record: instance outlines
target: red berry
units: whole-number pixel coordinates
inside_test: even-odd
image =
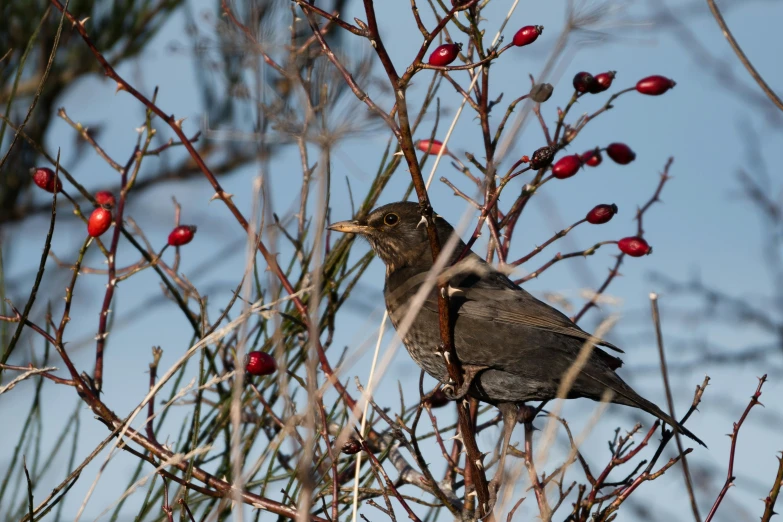
[[[55,192],[60,192],[62,189],[62,185],[59,179],[55,180],[55,172],[48,168],[43,167],[39,168],[33,168],[29,170],[33,178],[33,182],[39,187],[51,193]]]
[[[433,408],[439,408],[445,406],[450,402],[448,398],[441,388],[439,388],[434,391],[426,402],[428,404]]]
[[[94,197],[97,205],[109,208],[110,209],[114,207],[116,203],[114,195],[109,191],[100,191],[95,193]]]
[[[611,220],[614,215],[618,212],[618,207],[614,204],[603,204],[595,206],[587,215],[586,220],[592,224],[604,224]]]
[[[607,155],[615,162],[622,165],[626,165],[633,161],[636,157],[636,154],[626,145],[622,143],[613,143],[606,147]]]
[[[514,46],[524,46],[533,43],[543,31],[544,27],[535,25],[527,25],[529,26],[522,27],[514,36],[512,41]]]
[[[658,75],[654,75],[641,79],[636,85],[636,90],[640,93],[647,95],[651,95],[655,96],[663,94],[676,85],[676,82],[668,78]]]
[[[588,151],[582,154],[581,158],[584,164],[591,167],[595,167],[601,164],[602,160],[602,156],[598,147],[596,149]]]
[[[580,72],[575,75],[572,83],[576,91],[580,93],[590,92],[595,83],[595,79],[590,73],[586,72]]]
[[[270,355],[264,352],[254,351],[247,354],[245,370],[248,374],[255,375],[269,375],[273,373],[277,370],[277,365],[275,359]]]
[[[188,243],[192,240],[197,229],[196,226],[188,225],[180,225],[171,232],[168,238],[168,245],[178,247]]]
[[[566,179],[576,174],[582,165],[582,161],[580,155],[576,154],[565,156],[556,162],[552,168],[552,174],[559,179]]]
[[[353,455],[357,453],[362,450],[362,446],[360,442],[354,437],[350,437],[345,443],[342,448],[342,453],[350,455]]]
[[[445,149],[443,153],[448,155],[448,149],[444,147],[442,142],[438,140],[419,140],[416,145],[418,149],[424,152],[435,155],[439,154],[442,148]]]
[[[615,77],[617,71],[607,71],[609,72],[600,73],[594,77],[594,82],[590,91],[590,92],[594,94],[606,91],[610,88]]]
[[[634,257],[640,257],[652,253],[652,249],[644,239],[640,237],[627,237],[618,241],[618,248],[624,253]]]
[[[92,213],[88,221],[88,234],[92,237],[98,237],[105,233],[110,228],[112,220],[112,213],[108,210],[102,207],[97,207]]]
[[[434,50],[428,60],[428,64],[436,66],[446,66],[453,62],[457,57],[461,49],[461,45],[452,43],[453,44],[445,44],[441,45]]]

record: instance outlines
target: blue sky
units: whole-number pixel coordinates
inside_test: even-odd
[[[572,154],[619,140],[632,146],[638,157],[630,166],[618,166],[605,159],[600,168],[585,170],[566,182],[553,181],[532,203],[517,231],[513,259],[520,256],[600,203],[617,203],[621,213],[608,225],[579,229],[535,259],[527,268],[533,269],[556,253],[585,248],[598,240],[619,238],[635,232],[634,209],[651,196],[668,156],[676,158],[660,204],[651,207],[644,225],[654,255],[627,261],[609,292],[623,303],[605,310],[623,315],[611,339],[623,347],[631,382],[649,399],[664,404],[660,374],[651,370],[657,362],[647,294],[662,290],[648,277],[653,270],[683,281],[695,274],[730,294],[758,300],[770,295],[770,282],[762,258],[764,241],[758,217],[740,193],[737,170],[766,168],[773,179],[771,197],[779,199],[781,186],[775,167],[783,162],[780,127],[783,117],[772,105],[753,101],[761,93],[738,63],[703,3],[666,2],[675,13],[689,12],[683,23],[745,90],[726,90],[724,80],[710,73],[709,63],[681,41],[668,25],[655,24],[658,2],[612,3],[601,34],[575,35],[552,98],[542,108],[550,123],[571,95],[570,78],[578,71],[618,70],[613,90],[623,88],[652,73],[675,78],[677,87],[660,98],[629,94],[616,101],[614,109],[591,123],[569,150]],[[184,184],[165,184],[129,202],[128,212],[157,244],[163,244],[173,218],[171,195],[183,204],[183,222],[199,225],[198,239],[183,252],[182,270],[198,287],[207,289],[215,311],[241,278],[244,261],[241,230],[219,202],[207,203],[213,192],[204,178]],[[108,357],[105,400],[120,416],[130,410],[146,390],[151,345],[163,346],[163,365],[174,362],[187,347],[187,325],[173,305],[164,303],[147,314],[147,301],[161,292],[155,276],[148,270],[120,287]],[[692,461],[707,463],[719,478],[698,494],[704,516],[725,473],[729,444],[728,434],[765,368],[754,366],[715,367],[708,365],[673,376],[678,411],[685,412],[694,386],[708,373],[713,379],[700,413],[688,424],[711,448],[695,450]],[[188,43],[179,14],[166,25],[139,62],[122,66],[119,72],[146,93],[159,85],[158,105],[178,117],[187,116],[185,127],[190,134],[199,128],[203,109],[195,81],[194,62],[187,54],[170,52],[169,42]],[[760,498],[768,493],[783,440],[779,434],[781,407],[768,399],[766,409],[756,408],[740,436],[736,488],[731,490],[721,513],[722,520],[751,519],[762,513]],[[74,82],[60,101],[75,121],[106,124],[100,143],[121,163],[130,154],[144,111],[127,93],[114,94],[114,84],[97,75]],[[535,45],[507,52],[492,69],[495,96],[504,90],[506,102],[527,91],[527,73],[539,74],[563,24],[564,8],[561,2],[521,2],[508,27],[507,39],[522,25],[542,24],[546,29]],[[724,14],[738,41],[771,86],[783,85],[774,39],[783,15],[783,3],[759,1],[733,4]],[[670,361],[685,357],[698,341],[739,348],[767,340],[757,329],[693,323],[683,311],[697,302],[660,295]],[[348,176],[355,194],[362,194],[373,175],[389,134],[369,133],[344,141],[333,157],[332,217],[337,220],[350,217],[343,178]],[[338,345],[355,350],[374,336],[382,313],[383,266],[376,260],[338,323]],[[609,247],[586,260],[564,261],[525,287],[534,293],[559,292],[579,303],[579,290],[598,286],[613,261]],[[48,220],[36,217],[7,232],[4,263],[8,280],[26,287],[32,282]],[[69,342],[77,364],[88,369],[105,280],[93,275],[79,282]],[[91,152],[74,158],[72,129],[57,119],[45,140],[50,152],[62,147],[64,164],[89,188],[117,182],[116,174]],[[399,69],[416,54],[418,35],[406,2],[377,2],[383,37]],[[293,147],[274,157],[268,166],[278,212],[286,213],[296,201],[301,173],[298,155]],[[106,471],[117,480],[101,482],[86,512],[93,520],[117,495],[136,462],[122,455]],[[379,403],[396,404],[396,379],[414,390],[419,371],[402,351],[392,363],[378,393]],[[680,472],[675,468],[667,479],[645,486],[657,498],[667,498],[666,515],[688,520]],[[0,437],[6,447],[18,436],[20,410],[27,410],[29,383],[0,399],[0,410],[11,421]],[[67,212],[61,212],[53,252],[70,259],[84,232]],[[258,165],[225,179],[224,185],[247,216],[252,210],[252,184]],[[75,395],[47,385],[44,412],[53,425],[65,421],[75,405]],[[480,151],[476,121],[466,112],[449,145],[454,152]],[[456,224],[466,206],[436,180],[430,194],[438,212]],[[628,417],[610,414],[594,431],[586,446],[601,453],[618,422],[630,427]],[[519,137],[513,155],[530,154],[543,143],[540,127],[531,120]],[[82,455],[106,433],[84,410]],[[441,89],[441,130],[451,119],[460,100],[447,84]],[[66,513],[75,512],[97,469],[92,465],[66,503]],[[409,180],[401,168],[380,200],[383,204],[400,198]],[[565,410],[577,425],[585,422],[594,404],[575,400]],[[485,12],[491,37],[510,2],[497,2]],[[63,288],[67,272],[50,263],[44,285],[52,289]],[[584,97],[574,114],[595,111],[606,98]],[[410,98],[418,100],[432,73],[426,70],[416,79]],[[468,190],[459,175],[444,162],[438,172]],[[367,354],[350,371],[366,381],[369,359]],[[765,386],[765,397],[780,396],[783,386],[774,379]],[[193,3],[194,13],[215,12],[212,2]],[[352,3],[343,18],[363,17],[357,1]],[[170,423],[158,438],[177,437],[178,424]],[[135,262],[135,256],[126,245],[118,263]],[[67,472],[62,458],[57,473],[47,478],[54,484]],[[357,101],[346,97],[346,110],[366,111]],[[592,311],[583,326],[593,328],[602,315]],[[32,338],[24,348],[40,353],[42,343]],[[165,165],[166,158],[150,158],[145,168]],[[220,260],[206,271],[198,267],[217,254]],[[197,15],[201,30],[210,33],[210,20]],[[501,203],[507,205],[520,185],[513,185]],[[368,43],[356,40],[356,55],[367,51]],[[495,433],[481,437],[479,445],[491,446]],[[46,302],[39,300],[35,310],[40,318]],[[158,122],[158,131],[167,139],[169,132]],[[617,520],[633,520],[630,509]],[[369,93],[389,104],[372,86]],[[368,248],[357,242],[355,256]],[[55,440],[44,434],[43,445]],[[756,145],[749,155],[747,141]],[[43,193],[30,196],[43,202]]]

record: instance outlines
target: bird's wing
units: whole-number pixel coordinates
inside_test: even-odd
[[[594,337],[580,328],[566,316],[556,309],[539,300],[523,289],[514,284],[498,271],[481,277],[469,277],[454,282],[457,286],[452,287],[452,296],[457,302],[462,301],[459,311],[459,315],[500,323],[523,326],[547,331],[586,341],[591,340],[597,345],[603,346],[624,354],[621,349],[605,340]]]

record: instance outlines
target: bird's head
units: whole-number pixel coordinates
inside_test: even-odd
[[[426,224],[422,217],[418,203],[408,202],[396,202],[376,208],[363,220],[337,222],[328,227],[337,232],[357,234],[367,239],[372,248],[385,264],[390,272],[403,267],[423,265],[428,267],[433,265]],[[435,220],[442,245],[449,238],[454,229],[442,218],[436,216]]]

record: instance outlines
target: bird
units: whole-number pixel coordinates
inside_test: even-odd
[[[640,409],[656,417],[684,435],[703,445],[701,440],[654,404],[636,393],[616,372],[622,365],[621,359],[604,351],[599,346],[622,353],[618,347],[583,330],[564,314],[532,295],[469,249],[446,220],[434,214],[432,220],[442,246],[451,238],[456,239],[456,247],[450,253],[439,280],[447,281],[454,347],[463,370],[463,385],[456,390],[450,380],[445,359],[439,350],[442,345],[439,323],[437,287],[432,284],[402,339],[411,358],[428,374],[445,385],[451,398],[458,399],[466,395],[500,408],[504,423],[504,443],[498,470],[490,484],[497,491],[505,456],[517,418],[519,406],[530,401],[546,401],[556,398],[562,380],[576,360],[586,342],[594,345],[589,357],[574,379],[566,398],[588,398],[600,402],[606,391],[610,392],[611,402]],[[328,228],[333,231],[358,235],[364,238],[386,267],[384,294],[387,311],[394,327],[398,329],[413,306],[414,297],[428,278],[434,264],[427,229],[428,223],[417,202],[396,202],[375,208],[363,219],[332,223]]]

